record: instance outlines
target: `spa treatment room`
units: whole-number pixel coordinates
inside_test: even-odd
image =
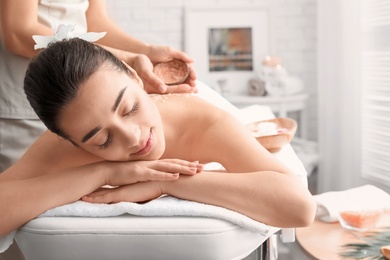
[[[0,0],[0,260],[144,260],[297,260],[390,259],[390,1],[381,0],[101,0]]]

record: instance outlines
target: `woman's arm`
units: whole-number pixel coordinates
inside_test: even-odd
[[[18,228],[27,222],[49,209],[58,206],[78,200],[84,195],[95,190],[104,184],[104,179],[101,171],[91,171],[90,167],[59,172],[54,175],[46,175],[21,179],[17,179],[18,173],[21,173],[18,167],[11,167],[0,175],[0,213],[0,237]],[[5,178],[7,173],[13,178]]]
[[[280,174],[270,171],[262,171],[237,174],[229,173],[204,172],[190,177],[182,176],[174,183],[160,183],[161,187],[162,193],[185,199],[224,207],[239,212],[268,225],[280,227],[300,227],[310,225],[314,219],[315,213],[315,204],[310,193],[297,177],[286,174]]]
[[[81,150],[50,132],[46,132],[42,137],[35,142],[21,159],[8,169],[0,174],[0,219],[0,236],[4,235],[47,210],[51,208],[79,200],[83,196],[89,194],[104,185],[120,186],[153,180],[158,181],[175,181],[179,178],[179,174],[192,175],[203,169],[201,164],[175,159],[169,159],[153,161],[113,162],[103,161]]]
[[[263,172],[237,173],[204,172],[191,176],[181,176],[176,182],[158,182],[154,181],[144,182],[124,186],[113,189],[103,189],[82,197],[82,200],[93,203],[115,203],[123,201],[136,202],[142,202],[154,199],[164,194],[172,195],[178,198],[219,206],[239,212],[251,218],[271,226],[282,227],[301,227],[310,225],[314,219],[315,211],[315,205],[311,195],[298,178],[291,175],[284,175],[269,171],[261,171]]]
[[[97,165],[92,166],[80,167],[77,169],[72,169],[64,170],[54,175],[46,175],[24,179],[16,179],[8,180],[4,174],[0,174],[0,213],[0,236],[3,236],[15,229],[21,226],[28,221],[34,218],[48,209],[78,200],[84,195],[93,191],[105,184],[105,180],[104,171]],[[18,168],[16,167],[5,171],[13,175],[18,175]]]
[[[146,183],[145,181],[155,180],[157,183],[167,181],[175,181],[179,178],[179,174],[193,175],[202,168],[200,165],[180,160],[175,160],[131,162],[99,162],[62,170],[54,173],[19,179],[16,177],[22,169],[21,167],[13,166],[0,175],[0,215],[0,237],[15,229],[49,209],[79,200],[83,196],[89,194],[105,185],[128,185],[132,183]],[[138,196],[145,196],[146,191],[140,190]],[[35,168],[30,170],[34,172]]]
[[[38,22],[38,0],[31,0],[27,1],[23,0],[0,0],[0,21],[3,41],[9,52],[28,58],[35,56],[39,52],[34,50],[34,42],[31,35],[52,35],[53,33],[50,28]]]

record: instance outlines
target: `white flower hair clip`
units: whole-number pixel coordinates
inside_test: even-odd
[[[35,50],[45,48],[51,43],[57,42],[63,40],[63,39],[78,38],[85,40],[89,42],[94,42],[100,39],[106,35],[106,32],[102,32],[98,33],[94,32],[90,32],[78,35],[73,33],[74,27],[74,25],[64,25],[62,24],[57,27],[54,36],[49,36],[33,35],[32,38],[34,39],[35,43],[34,48]]]

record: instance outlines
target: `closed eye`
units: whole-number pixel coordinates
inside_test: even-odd
[[[109,133],[107,139],[103,144],[99,145],[99,149],[105,149],[109,147],[109,146],[112,142],[112,135],[113,134]]]
[[[127,113],[122,116],[127,117],[134,114],[138,111],[139,106],[138,102],[135,102],[131,110]]]

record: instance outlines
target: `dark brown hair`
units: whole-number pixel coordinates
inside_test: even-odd
[[[116,69],[120,71],[128,72],[127,67],[110,52],[99,46],[77,38],[74,38],[53,43],[39,53],[37,57],[31,61],[25,75],[24,84],[24,90],[31,105],[38,116],[49,130],[63,137],[68,139],[67,135],[58,126],[58,117],[62,109],[75,98],[81,85],[98,69],[104,64],[110,64]]]

